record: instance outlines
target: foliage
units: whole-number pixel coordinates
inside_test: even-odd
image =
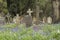
[[[59,37],[60,39],[60,31],[59,33],[56,31],[52,31],[54,32],[51,32],[50,36],[46,37],[50,40],[60,40]]]
[[[0,32],[0,40],[18,40],[18,38],[16,33],[8,32],[10,31],[6,31],[4,32]],[[13,35],[13,36],[12,37],[12,35]]]
[[[3,11],[4,13],[8,13],[8,11],[9,11],[11,15],[15,15],[17,13],[23,12],[22,13],[26,12],[28,8],[30,8],[34,10],[36,5],[35,1],[36,3],[36,0],[0,0],[0,6],[1,4],[0,9],[0,11]],[[51,15],[52,11],[51,7],[52,9],[51,1],[49,0],[39,0],[39,5],[40,9],[42,9],[44,14],[47,13],[45,14]]]
[[[7,13],[8,11],[7,7],[7,3],[6,0],[0,0],[0,12]]]
[[[45,26],[44,24],[43,30],[47,32],[51,32],[55,30],[57,30],[55,26],[47,24]]]
[[[44,25],[43,29],[42,29],[44,33],[46,32],[51,33],[48,35],[49,34],[45,35],[45,33],[44,35],[40,33],[42,31],[39,32],[38,30],[37,32],[33,30],[33,27],[26,28],[23,24],[19,25],[19,27],[18,31],[14,32],[10,31],[12,30],[0,31],[0,40],[55,40],[53,39],[58,40],[60,39],[60,32],[56,31],[59,29],[56,28],[57,26],[55,28],[55,24],[54,26],[50,24],[51,25],[46,24],[48,25]],[[15,24],[14,23],[14,25],[15,25]],[[12,25],[11,24],[11,26],[12,26]],[[60,27],[58,27],[58,28],[59,28]],[[45,28],[45,29],[44,30],[44,28]],[[50,32],[48,32],[48,31],[49,31]],[[12,35],[13,35],[13,36],[12,37]]]

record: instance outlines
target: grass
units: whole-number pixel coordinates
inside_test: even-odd
[[[44,27],[42,27],[42,31],[47,34],[46,36],[44,33],[44,35],[40,33],[41,31],[37,31],[36,33],[33,29],[33,27],[26,28],[25,25],[21,24],[17,27],[21,28],[16,32],[12,32],[11,30],[1,31],[0,32],[0,40],[60,40],[60,32],[58,32],[58,28],[60,31],[60,25],[56,25],[48,24],[44,25]],[[7,24],[3,26],[6,28],[12,28],[16,27],[16,24]],[[48,34],[49,32],[49,36]]]
[[[6,24],[0,27],[2,27],[7,28],[5,27],[9,28],[13,28],[17,26],[16,24]]]
[[[26,27],[25,24],[21,24],[19,25],[15,24],[11,23],[13,24],[6,24],[0,27],[9,28],[21,27]]]

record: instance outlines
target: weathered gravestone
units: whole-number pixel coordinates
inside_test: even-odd
[[[17,24],[20,24],[20,17],[18,13],[16,16],[16,17],[13,18],[13,22]]]
[[[45,16],[43,18],[43,23],[46,23],[47,20]]]
[[[22,21],[22,22],[26,24],[26,27],[28,27],[32,25],[32,17],[28,15],[26,15],[26,17],[25,15]]]
[[[52,23],[52,18],[49,16],[47,19],[47,23],[50,24]]]
[[[27,26],[25,27],[28,27],[32,25],[32,18],[31,14],[33,11],[32,12],[30,8],[27,12],[29,15],[24,15],[26,16],[22,17],[20,23],[24,24],[23,23]]]
[[[26,24],[27,28],[28,27],[32,25],[32,18],[31,13],[34,12],[30,10],[32,9],[28,9],[27,13],[30,14],[23,17],[25,18],[23,19],[25,24]]]

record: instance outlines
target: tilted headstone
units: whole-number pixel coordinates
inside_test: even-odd
[[[49,16],[47,19],[47,23],[51,24],[52,22],[52,18]]]
[[[30,15],[26,15],[25,17],[24,15],[23,21],[26,25],[28,27],[32,25],[32,17]]]

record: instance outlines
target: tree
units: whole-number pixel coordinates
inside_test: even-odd
[[[0,0],[0,12],[1,16],[5,16],[8,12],[7,5],[7,1],[5,0]]]
[[[37,1],[39,2],[38,6],[40,7],[38,9],[43,11],[42,15],[39,11],[40,14],[40,17],[47,16],[51,16],[52,14],[52,7],[51,0],[41,0]]]
[[[57,22],[59,19],[59,0],[53,0],[53,3],[54,15],[56,19]]]
[[[3,12],[7,14],[8,12],[7,5],[7,1],[5,0],[3,0]]]
[[[26,13],[26,12],[28,8],[32,8],[32,6],[34,2],[33,0],[7,0],[8,6],[7,4],[9,12],[12,14],[13,12],[13,15],[17,14],[17,13],[21,15],[20,13],[22,12],[22,14]]]

